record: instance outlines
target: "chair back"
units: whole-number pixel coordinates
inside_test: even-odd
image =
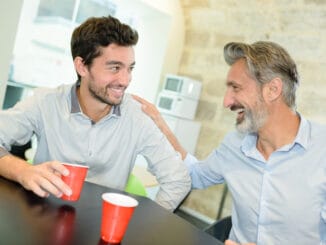
[[[131,173],[128,180],[127,184],[125,188],[125,191],[131,194],[133,194],[141,196],[147,196],[147,192],[143,184],[140,179],[133,174]]]
[[[218,220],[209,226],[205,229],[203,230],[207,233],[213,236],[219,240],[223,242],[228,239],[230,231],[232,227],[232,223],[231,216],[228,216]]]

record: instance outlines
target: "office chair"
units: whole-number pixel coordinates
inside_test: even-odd
[[[228,238],[230,231],[232,227],[232,223],[231,216],[227,216],[221,219],[226,199],[228,193],[228,189],[226,184],[224,184],[223,190],[221,198],[217,215],[216,220],[216,221],[204,229],[205,232],[213,236],[219,240],[223,242]]]
[[[25,157],[25,151],[31,147],[31,141],[30,141],[24,145],[19,146],[15,145],[12,145],[11,148],[10,152],[11,154],[21,158],[25,160],[28,160]]]
[[[125,186],[125,191],[131,194],[133,194],[146,197],[147,196],[147,192],[144,185],[143,184],[140,179],[133,174],[131,173],[128,180],[126,187]]]
[[[208,227],[204,229],[205,232],[213,236],[219,240],[223,242],[227,239],[228,239],[230,231],[232,227],[232,223],[231,216],[228,216],[216,221],[212,224],[208,226]]]
[[[221,198],[219,205],[219,207],[217,215],[216,220],[220,220],[222,216],[223,211],[226,199],[228,192],[228,188],[226,184],[224,184],[223,190]]]

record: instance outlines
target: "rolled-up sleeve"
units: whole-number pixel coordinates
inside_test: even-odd
[[[172,146],[166,138],[152,121],[151,119],[146,116],[143,119],[142,131],[140,140],[142,147],[140,154],[144,156],[148,163],[148,171],[155,175],[157,180],[159,183],[159,189],[155,201],[162,206],[171,211],[173,211],[185,197],[189,193],[191,186],[191,181],[188,170],[181,158],[180,154],[174,150]]]
[[[192,155],[188,153],[185,158],[184,161],[188,169],[190,176],[191,176],[192,186],[193,189],[203,189],[215,184],[219,184],[224,182],[224,179],[220,173],[218,166],[218,162],[220,162],[216,153],[216,151],[213,151],[205,160],[201,161],[197,160],[197,158]]]
[[[11,149],[11,145],[22,145],[27,143],[31,138],[36,129],[37,121],[37,112],[38,110],[37,105],[36,96],[30,97],[22,102],[18,102],[14,107],[7,110],[0,111],[0,157],[6,155]]]

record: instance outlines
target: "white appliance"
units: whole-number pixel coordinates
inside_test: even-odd
[[[169,74],[165,77],[162,90],[159,94],[157,100],[156,105],[159,111],[166,114],[182,118],[190,119],[194,119],[202,86],[200,82],[187,77],[180,76]]]
[[[182,118],[190,119],[194,119],[197,108],[198,102],[198,100],[194,100],[186,97],[182,97],[182,96],[169,93],[167,93],[163,91],[158,96],[157,103],[156,105],[159,111],[163,113],[171,115]]]
[[[165,77],[162,91],[165,92],[174,94],[179,96],[186,97],[191,99],[198,100],[200,96],[201,90],[201,86],[202,88],[201,82],[192,79],[187,77],[169,74],[168,73]]]

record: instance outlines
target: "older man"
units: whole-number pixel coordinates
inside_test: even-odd
[[[238,43],[228,43],[224,48],[224,59],[230,66],[226,81],[226,91],[223,106],[236,113],[236,125],[237,131],[229,133],[218,147],[204,161],[199,161],[185,151],[171,132],[154,106],[138,97],[136,97],[143,105],[143,110],[148,113],[170,140],[176,150],[181,153],[189,169],[191,175],[193,188],[205,188],[212,185],[226,182],[231,193],[233,202],[232,217],[232,229],[227,244],[255,242],[260,245],[291,244],[326,244],[326,165],[326,127],[309,121],[296,111],[296,90],[299,84],[298,73],[295,63],[285,49],[276,43],[260,41],[252,44]]]

